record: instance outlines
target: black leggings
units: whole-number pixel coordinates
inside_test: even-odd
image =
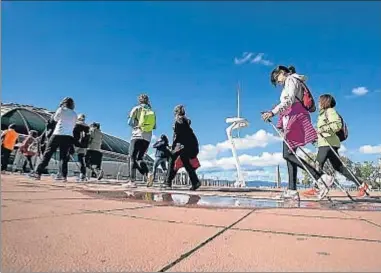
[[[143,139],[132,139],[130,145],[130,179],[134,181],[136,178],[136,168],[143,176],[148,174],[149,170],[144,160],[144,156],[149,146],[150,142]]]
[[[26,172],[26,168],[28,163],[29,163],[30,170],[32,171],[34,169],[32,161],[32,156],[30,155],[25,155],[26,159],[23,164],[23,167],[22,168],[24,173]]]
[[[176,171],[174,170],[175,162],[178,157],[180,157],[187,172],[189,176],[191,182],[193,186],[197,185],[199,182],[195,169],[194,169],[191,164],[189,159],[194,158],[198,155],[192,155],[184,148],[171,156],[169,160],[169,167],[166,178],[166,185],[170,186],[172,185],[172,181],[175,177],[176,175]]]
[[[87,150],[86,157],[86,164],[91,170],[92,168],[92,166],[95,165],[97,170],[99,170],[101,169],[102,159],[103,155],[101,151],[95,150]]]
[[[319,147],[317,156],[317,160],[321,169],[323,169],[324,165],[327,160],[329,160],[333,168],[340,173],[346,178],[350,181],[354,182],[356,185],[360,186],[359,182],[362,183],[358,178],[356,181],[356,177],[352,174],[348,170],[342,163],[340,160],[331,149],[329,146],[322,146],[324,147]],[[338,155],[338,152],[339,148],[335,147],[333,147],[333,148]]]
[[[287,161],[287,165],[289,178],[289,189],[292,190],[296,190],[297,188],[296,183],[297,185],[297,169],[298,167],[304,170],[306,170],[305,169],[298,159],[296,157],[289,149],[286,144],[283,144],[283,158]],[[317,170],[309,164],[306,161],[299,157],[299,158],[307,168],[312,175],[317,180],[321,177],[323,173],[322,172]]]
[[[67,176],[68,170],[68,163],[70,156],[69,151],[73,146],[74,140],[72,136],[64,135],[53,135],[50,139],[48,143],[41,162],[40,163],[37,168],[36,173],[40,176],[44,171],[44,170],[48,165],[50,160],[53,155],[59,147],[60,153],[60,169],[64,178],[68,177]]]
[[[80,167],[80,171],[82,175],[86,176],[86,169],[85,154],[83,153],[79,153],[78,156],[78,160]]]
[[[9,160],[10,154],[11,156],[12,151],[2,146],[1,149],[1,171],[5,171],[7,168]]]

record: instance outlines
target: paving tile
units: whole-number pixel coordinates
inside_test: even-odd
[[[345,213],[355,218],[365,219],[373,222],[379,225],[381,225],[381,211],[345,211]]]
[[[353,219],[329,219],[315,218],[295,217],[283,215],[278,215],[259,213],[254,213],[236,225],[235,228],[283,232],[288,232],[304,234],[311,234],[329,236],[348,237],[352,238],[381,240],[381,229],[370,225],[362,221]]]
[[[21,200],[45,199],[61,199],[68,198],[91,199],[91,197],[89,197],[81,193],[72,191],[62,190],[64,191],[55,191],[33,192],[11,192],[3,193],[2,196],[2,200],[6,199]]]
[[[92,214],[39,219],[2,223],[2,271],[51,272],[75,271],[100,272],[157,271],[218,232],[218,228],[183,225],[158,222],[153,222],[148,220],[134,219],[112,215],[100,214],[96,215]]]
[[[86,200],[78,199],[58,200],[54,200],[48,199],[50,200],[30,200],[34,204],[42,204],[46,206],[60,207],[80,211],[106,211],[113,210],[126,209],[146,207],[150,207],[151,205],[143,203],[132,202],[128,202],[119,200],[114,200],[92,199],[84,199]]]
[[[298,216],[315,217],[336,218],[355,218],[352,216],[344,213],[340,211],[331,210],[309,209],[296,209],[298,208],[290,209],[275,209],[277,208],[271,209],[272,208],[268,209],[262,209],[256,210],[256,213],[261,214],[259,213],[268,214],[285,215]]]
[[[197,251],[192,255],[171,268],[169,271],[176,272],[269,272],[379,272],[381,267],[381,261],[380,257],[381,249],[381,243],[356,242],[344,240],[312,238],[271,234],[267,234],[239,231],[227,231]]]
[[[21,203],[12,204],[1,208],[1,220],[4,221],[24,219],[40,217],[53,217],[68,214],[74,213],[78,213],[79,211],[75,209],[64,208],[60,207],[49,206],[42,204]]]
[[[191,208],[169,207],[155,207],[147,209],[139,209],[133,210],[115,211],[111,213],[121,215],[127,215],[148,218],[170,221],[180,222],[194,224],[210,225],[223,226],[228,226],[230,225],[245,215],[250,212],[250,210],[228,209],[213,209]]]

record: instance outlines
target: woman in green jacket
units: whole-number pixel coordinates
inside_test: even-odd
[[[335,99],[329,94],[320,95],[319,102],[319,107],[320,109],[317,123],[318,139],[318,148],[317,161],[321,170],[323,169],[324,165],[328,159],[331,163],[332,167],[350,181],[354,182],[359,188],[359,192],[358,197],[364,197],[369,186],[364,182],[360,184],[354,175],[347,169],[336,155],[341,145],[340,138],[336,135],[341,129],[343,125],[342,120],[334,108],[336,105]],[[318,194],[318,190],[314,188],[304,193],[304,195],[314,195]],[[331,146],[336,151],[332,152]]]

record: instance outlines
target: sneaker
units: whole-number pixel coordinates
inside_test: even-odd
[[[130,181],[130,182],[122,184],[123,187],[136,188],[137,187],[135,183],[135,182]]]
[[[153,181],[154,183],[153,178],[153,174],[151,173],[148,174],[147,182],[146,186],[148,187],[152,187],[153,185]]]
[[[67,178],[65,177],[57,176],[53,179],[56,181],[58,181],[67,182]]]
[[[334,177],[330,175],[326,174],[323,174],[318,180],[318,186],[321,190],[321,188],[325,188],[325,184],[329,189],[333,184],[334,180]]]
[[[172,188],[172,186],[164,183],[159,187],[163,190],[171,190]]]
[[[104,171],[102,170],[103,169],[99,170],[97,177],[97,180],[101,180],[102,179],[104,175]]]
[[[30,175],[30,178],[34,179],[32,180],[40,181],[41,179],[41,175],[37,174],[32,175],[34,174]]]
[[[193,186],[189,189],[192,191],[194,191],[198,189],[201,185],[201,183],[199,182],[195,185],[191,185]]]
[[[329,188],[323,187],[320,191],[318,196],[319,200],[321,200],[325,198],[328,194],[329,192]]]
[[[84,174],[80,174],[79,179],[76,181],[81,182],[86,182],[87,180],[86,176]]]
[[[357,197],[362,197],[366,196],[368,188],[369,188],[368,184],[364,182],[359,188],[359,194],[358,192]]]
[[[294,201],[300,201],[300,197],[298,191],[294,190],[287,190],[281,194],[280,197],[280,198],[285,199],[290,199]]]
[[[310,188],[312,189],[303,192],[302,194],[305,196],[311,197],[318,196],[319,194],[319,190],[315,188]]]

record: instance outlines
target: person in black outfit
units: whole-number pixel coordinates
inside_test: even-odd
[[[79,163],[80,165],[80,175],[79,180],[81,181],[85,181],[86,179],[86,163],[85,159],[86,153],[86,149],[89,143],[90,136],[89,131],[90,131],[90,127],[85,123],[85,115],[83,114],[79,114],[77,120],[76,124],[73,130],[73,132],[74,142],[77,147],[76,149]]]
[[[151,186],[154,180],[155,180],[158,167],[161,166],[163,171],[167,171],[167,164],[166,164],[170,155],[169,145],[169,141],[166,135],[162,134],[159,139],[153,146],[153,148],[156,148],[155,159],[153,170],[153,174],[151,184]]]
[[[42,160],[39,164],[36,169],[36,173],[35,177],[36,181],[41,179],[41,175],[45,170],[48,165],[51,158],[55,152],[59,149],[60,159],[60,172],[63,177],[57,177],[57,180],[67,181],[68,169],[68,163],[70,156],[74,141],[73,136],[73,130],[77,119],[77,115],[74,110],[75,106],[74,100],[69,97],[65,97],[61,102],[59,107],[53,116],[52,120],[54,121],[55,125],[51,136],[48,141]]]
[[[196,158],[199,152],[199,144],[197,138],[194,133],[190,125],[192,121],[185,116],[185,109],[183,105],[179,105],[175,107],[175,123],[173,127],[174,130],[172,148],[172,155],[169,160],[169,170],[167,173],[166,180],[164,184],[164,188],[172,188],[172,181],[177,173],[174,168],[176,159],[180,157],[192,183],[190,190],[195,190],[199,188],[201,184],[198,178],[195,170],[192,166],[190,162],[191,159]]]

